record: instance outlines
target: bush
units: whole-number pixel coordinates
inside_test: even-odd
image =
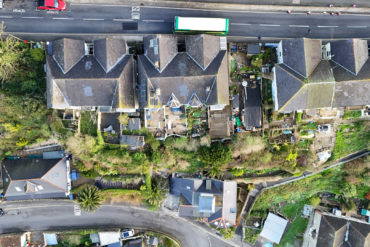
[[[198,152],[199,158],[204,164],[211,165],[223,165],[229,163],[233,160],[232,155],[230,148],[226,145],[218,142],[219,143],[214,143],[209,147],[202,146],[199,150]]]
[[[312,197],[309,201],[309,204],[312,206],[318,206],[321,202],[321,201],[320,197],[316,196]]]
[[[235,177],[242,176],[244,173],[244,169],[237,168],[233,168],[231,171],[232,175],[237,176]]]
[[[296,121],[299,123],[303,122],[302,121],[302,112],[297,112],[296,115]]]
[[[345,111],[343,117],[343,119],[351,119],[360,118],[362,116],[362,112],[360,111]]]
[[[232,239],[234,237],[235,229],[233,228],[222,228],[221,230],[220,228],[220,232],[224,237],[226,239]]]

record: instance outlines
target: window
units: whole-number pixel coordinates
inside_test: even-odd
[[[21,192],[22,191],[20,187],[17,186],[15,187],[16,191]]]
[[[57,8],[59,7],[59,1],[58,0],[54,0],[54,7]]]
[[[93,43],[85,43],[85,55],[94,55],[94,47]]]
[[[37,185],[38,190],[43,190],[44,189],[42,185]]]

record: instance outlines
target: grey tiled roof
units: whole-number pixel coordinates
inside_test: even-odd
[[[139,86],[139,103],[141,108],[148,107],[150,97],[154,97],[159,99],[160,104],[164,105],[168,103],[173,93],[181,104],[189,104],[196,93],[197,99],[206,105],[217,104],[229,104],[227,56],[225,51],[219,51],[219,45],[216,52],[206,51],[203,57],[207,64],[209,59],[210,61],[205,70],[195,59],[191,58],[187,52],[182,52],[176,53],[176,55],[166,67],[159,71],[153,66],[153,62],[148,54],[144,55],[138,56],[138,64],[139,76],[138,80]],[[197,36],[202,38],[196,42],[206,42],[209,38],[212,42],[215,38],[219,39],[219,37]],[[154,91],[159,88],[160,95],[154,95]],[[196,38],[190,38],[187,42],[191,41]],[[206,48],[209,50],[212,46]]]
[[[231,224],[235,224],[236,218],[237,184],[233,181],[221,181],[213,179],[211,181],[211,188],[207,190],[206,187],[206,180],[186,178],[171,178],[170,193],[179,196],[183,196],[186,200],[192,204],[185,203],[185,206],[180,206],[180,216],[207,217],[209,221],[219,218],[226,220]],[[211,194],[215,196],[222,196],[222,211],[220,207],[216,207],[214,213],[199,212],[199,198],[202,193]]]
[[[370,225],[366,223],[360,223],[342,218],[334,217],[335,216],[322,215],[318,235],[317,242],[317,246],[323,246],[334,247],[339,246],[344,241],[348,229],[348,241],[348,245],[354,247],[366,247],[369,242],[365,240],[370,238]],[[349,227],[347,230],[347,222]]]
[[[205,35],[189,35],[185,37],[186,51],[196,62],[196,63],[202,67],[202,69],[206,69],[220,51],[220,41],[219,37],[215,36]]]
[[[95,40],[94,43],[94,54],[99,62],[106,72],[109,72],[122,58],[126,53],[126,44],[125,40],[121,39],[117,39],[105,38],[106,39]]]
[[[7,160],[3,161],[2,165],[3,173],[7,175],[3,177],[5,186],[4,189],[4,195],[7,200],[25,200],[30,199],[53,198],[65,198],[68,190],[67,181],[67,176],[66,157],[59,159],[49,159],[45,160],[41,159],[29,159]]]
[[[369,56],[368,53],[368,45],[366,40],[354,39],[348,39],[346,40],[339,40],[330,42],[331,48],[331,54],[333,55],[332,60],[342,66],[346,69],[357,75],[366,61],[367,61]]]
[[[288,67],[292,69],[301,76],[306,77],[310,76],[311,74],[322,59],[321,48],[321,40],[308,39],[304,38],[298,38],[300,39],[282,40],[283,56],[283,63]]]
[[[275,68],[276,78],[277,90],[276,94],[277,92],[278,103],[279,109],[283,107],[301,88],[303,85],[303,83],[300,78],[283,65],[276,65]]]
[[[84,41],[64,38],[54,41],[53,42],[53,56],[56,61],[58,64],[62,69],[64,73],[67,73],[84,55]]]
[[[136,108],[136,95],[133,77],[133,56],[125,55],[126,45],[124,40],[107,39],[95,41],[94,46],[94,55],[84,55],[84,41],[66,39],[58,40],[53,42],[53,57],[47,55],[47,105],[52,108],[63,109],[70,107],[99,106],[108,106],[114,108]],[[82,56],[65,74],[61,69],[56,58],[59,53],[66,53],[71,44],[83,44],[73,46],[76,51],[72,50],[76,53],[82,52]],[[65,54],[65,59],[69,58]]]
[[[162,71],[171,61],[177,53],[177,37],[173,35],[166,35],[163,34],[159,35],[151,35],[144,37],[144,45],[145,55],[151,62],[155,66],[157,70]]]
[[[358,106],[361,106],[370,104],[370,80],[368,81],[359,81],[337,82],[335,85],[335,93],[334,98],[333,107]]]
[[[262,105],[261,92],[259,83],[254,87],[246,87],[247,97],[243,97],[244,109],[244,126],[247,128],[251,128],[255,127],[260,128],[262,123]],[[243,88],[243,92],[245,92],[244,90]]]

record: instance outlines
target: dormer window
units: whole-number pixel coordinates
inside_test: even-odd
[[[94,44],[92,43],[85,43],[85,55],[94,55]]]

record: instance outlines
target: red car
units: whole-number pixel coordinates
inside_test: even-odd
[[[38,9],[45,10],[57,10],[62,11],[66,10],[66,3],[62,0],[38,0]]]

